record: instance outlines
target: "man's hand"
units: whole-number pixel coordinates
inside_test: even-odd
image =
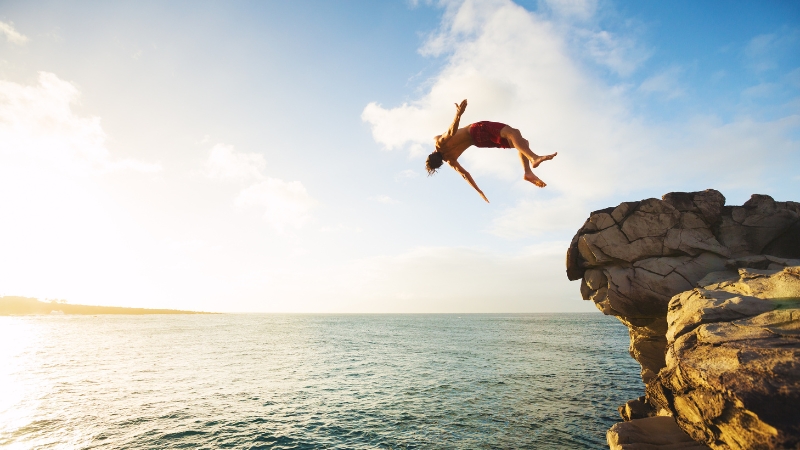
[[[465,99],[461,102],[460,106],[459,104],[455,104],[455,105],[457,109],[457,114],[461,115],[462,114],[463,114],[467,106],[467,100]]]

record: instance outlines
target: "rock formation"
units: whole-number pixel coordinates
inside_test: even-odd
[[[630,353],[641,365],[641,375],[646,387],[646,397],[627,402],[619,409],[624,420],[645,420],[634,425],[616,426],[609,433],[609,442],[621,448],[660,448],[631,446],[630,438],[617,433],[654,427],[661,429],[674,422],[693,439],[715,448],[794,448],[800,446],[800,364],[800,306],[792,298],[800,298],[800,268],[800,235],[800,203],[775,201],[770,196],[754,195],[742,206],[725,206],[725,198],[716,190],[690,193],[667,193],[663,198],[629,202],[593,213],[573,239],[567,254],[567,276],[572,280],[581,279],[581,294],[606,314],[616,317],[630,328]],[[675,421],[654,417],[658,414],[674,416]],[[680,439],[669,448],[692,448],[679,445]],[[667,434],[679,436],[678,428]]]
[[[781,270],[740,269],[736,272],[712,273],[698,284],[703,286],[675,296],[669,304],[667,339],[666,367],[646,387],[649,402],[672,412],[679,426],[697,441],[704,442],[717,449],[800,448],[800,267],[789,267]]]

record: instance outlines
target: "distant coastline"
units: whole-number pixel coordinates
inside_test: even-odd
[[[17,315],[46,315],[53,314],[76,315],[90,315],[105,314],[128,315],[163,314],[214,314],[214,313],[166,309],[133,308],[125,307],[84,305],[42,301],[35,298],[12,296],[0,297],[0,316]]]

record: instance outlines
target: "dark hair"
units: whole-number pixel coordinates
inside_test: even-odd
[[[426,169],[429,176],[433,175],[439,167],[441,167],[443,163],[443,159],[441,153],[437,151],[435,151],[429,155],[426,161]]]

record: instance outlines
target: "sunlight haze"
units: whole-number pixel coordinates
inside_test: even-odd
[[[564,258],[569,242],[591,211],[673,191],[720,190],[731,204],[741,204],[756,192],[781,200],[800,201],[800,7],[796,2],[677,2],[444,0],[375,2],[1,2],[0,15],[0,295],[66,299],[69,303],[229,312],[592,312],[595,308],[564,275]],[[423,161],[433,149],[433,137],[449,127],[456,102],[470,99],[461,126],[486,119],[518,127],[538,154],[558,152],[558,157],[534,171],[549,185],[539,190],[523,180],[516,151],[470,148],[461,160],[491,201],[487,205],[451,168],[427,178]]]

